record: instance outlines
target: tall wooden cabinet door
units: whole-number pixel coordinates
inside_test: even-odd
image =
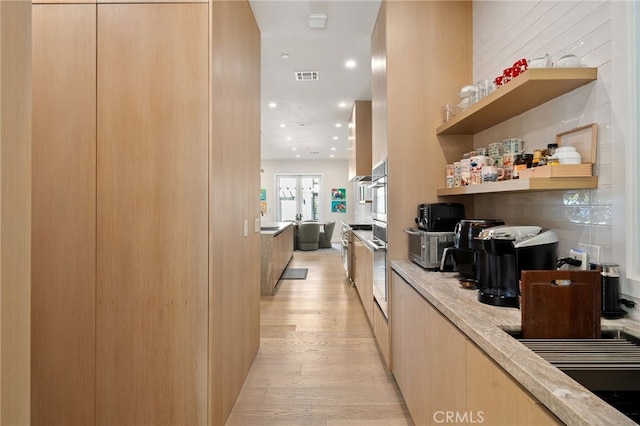
[[[208,218],[208,8],[206,4],[102,4],[98,6],[97,217],[97,307],[96,336],[97,423],[104,425],[144,424],[204,424],[207,420]]]
[[[387,63],[386,40],[387,35],[386,30],[386,15],[387,3],[383,1],[381,4],[377,20],[372,35],[371,49],[372,83],[372,166],[383,160],[387,157],[387,124],[388,120],[387,113]]]
[[[465,352],[467,339],[464,334],[428,302],[424,301],[428,319],[428,357],[426,382],[428,387],[427,398],[427,417],[430,424],[442,423],[441,412],[453,412],[464,413],[466,406],[466,357]]]
[[[431,420],[427,411],[429,358],[428,335],[428,318],[426,302],[400,275],[392,271],[390,305],[391,350],[392,370],[415,424],[420,425],[430,424]]]
[[[96,5],[35,5],[32,10],[33,131],[32,174],[32,401],[32,424],[88,425],[94,423],[95,369],[95,306],[96,146]]]

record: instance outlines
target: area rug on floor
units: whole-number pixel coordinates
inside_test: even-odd
[[[287,268],[289,269],[285,269],[285,270],[281,276],[281,279],[286,280],[305,280],[307,276],[308,270],[308,268]]]

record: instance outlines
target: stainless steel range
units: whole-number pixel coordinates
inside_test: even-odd
[[[351,261],[353,253],[353,235],[352,231],[357,230],[372,230],[372,225],[365,223],[350,223],[342,222],[341,235],[342,255],[343,265],[347,277],[353,286],[353,279],[352,263]]]

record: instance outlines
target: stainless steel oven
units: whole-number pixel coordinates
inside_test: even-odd
[[[387,236],[387,163],[386,160],[375,165],[372,171],[372,206],[373,228],[373,237],[372,244],[374,248],[373,283],[374,298],[386,318],[388,318],[388,285]]]
[[[374,247],[373,258],[373,292],[374,298],[386,318],[388,318],[388,294],[387,271],[387,239],[386,235],[387,223],[374,220],[373,227],[373,238],[370,244]]]
[[[375,165],[372,171],[372,183],[370,187],[372,191],[372,215],[373,219],[383,222],[387,222],[387,164],[385,160]]]

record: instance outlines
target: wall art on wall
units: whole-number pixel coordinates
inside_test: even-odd
[[[346,201],[334,200],[332,202],[332,212],[345,213],[346,213]]]
[[[262,216],[264,216],[267,212],[267,203],[266,198],[267,200],[266,188],[265,190],[264,188],[260,190],[260,208]]]
[[[334,200],[346,200],[346,189],[344,188],[332,188],[331,194],[332,192],[331,199]]]

